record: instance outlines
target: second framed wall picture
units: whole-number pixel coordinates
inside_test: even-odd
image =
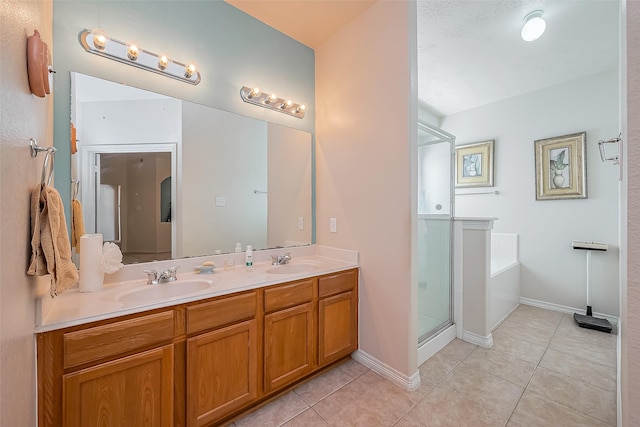
[[[586,173],[586,131],[572,134],[539,140],[535,141],[536,200],[570,199],[587,198]]]
[[[481,187],[490,187],[494,185],[494,170],[493,166],[494,140],[488,140],[486,141],[463,145],[459,145],[455,147],[455,188]]]

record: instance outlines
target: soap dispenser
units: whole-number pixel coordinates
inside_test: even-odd
[[[245,261],[246,271],[252,271],[253,269],[252,249],[252,245],[247,245],[246,250],[245,257]]]

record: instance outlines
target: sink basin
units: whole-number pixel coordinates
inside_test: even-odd
[[[309,263],[291,263],[287,264],[275,266],[267,270],[266,272],[272,274],[293,274],[310,273],[319,270],[319,266],[315,264]]]
[[[175,298],[204,290],[213,285],[213,280],[179,280],[174,282],[161,283],[156,285],[150,285],[122,294],[115,299],[120,302],[150,302],[165,299]]]

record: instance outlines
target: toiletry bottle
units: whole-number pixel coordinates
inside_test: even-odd
[[[242,250],[241,243],[236,243],[235,246],[235,252],[238,253],[242,252]]]
[[[252,245],[247,245],[246,249],[245,262],[246,270],[248,271],[252,271],[253,269],[252,249]]]

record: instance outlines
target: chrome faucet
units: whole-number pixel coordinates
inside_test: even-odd
[[[147,284],[156,285],[160,283],[172,282],[177,280],[177,276],[176,274],[178,266],[175,266],[163,271],[159,272],[155,270],[143,270],[147,275]]]
[[[280,265],[287,264],[292,258],[290,253],[286,253],[283,255],[272,255],[272,265]]]

